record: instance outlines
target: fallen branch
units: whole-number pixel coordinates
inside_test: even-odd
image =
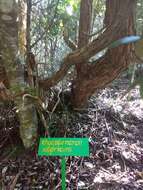
[[[20,171],[15,177],[10,185],[9,190],[14,190],[18,179],[21,173]]]

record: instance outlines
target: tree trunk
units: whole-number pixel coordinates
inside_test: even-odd
[[[79,28],[78,45],[78,47],[79,49],[83,47],[89,43],[91,28],[92,16],[92,1],[94,0],[81,0],[80,13],[80,17],[79,24],[80,22]],[[84,74],[87,63],[85,62],[87,61],[86,59],[84,63],[83,61],[82,64],[80,62],[76,64],[77,79],[80,80],[81,76],[82,75]]]
[[[76,65],[80,65],[81,68],[84,64],[84,70],[81,69],[77,78],[75,80],[73,83],[72,94],[71,99],[72,103],[75,108],[80,108],[86,105],[87,101],[93,93],[100,89],[104,88],[107,84],[113,81],[122,71],[126,69],[131,62],[132,56],[133,46],[132,44],[130,45],[122,45],[116,48],[108,49],[108,50],[105,55],[93,63],[91,64],[87,64],[87,60],[86,62],[79,63]],[[113,32],[109,34],[113,36],[117,40],[123,37],[135,34],[134,27],[134,19],[136,4],[136,0],[122,0],[118,1],[112,0],[107,0],[106,3],[106,10],[105,19],[104,21],[107,31],[109,28],[113,29]],[[84,22],[84,18],[79,21]],[[107,36],[107,38],[112,38],[111,36]],[[81,12],[85,10],[83,9],[82,8]],[[114,32],[115,29],[115,34]]]
[[[23,89],[24,81],[21,61],[24,61],[25,48],[26,36],[26,26],[25,28],[26,22],[26,18],[24,13],[26,13],[25,0],[19,0],[18,4],[16,0],[0,0],[0,16],[1,14],[0,21],[0,53],[1,57],[0,62],[0,66],[1,68],[1,64],[5,70],[7,74],[5,76],[7,79],[1,82],[10,90],[12,98],[15,94],[22,92],[21,91],[25,89]],[[17,107],[19,119],[20,121],[20,131],[21,137],[26,148],[31,147],[36,139],[37,131],[37,124],[38,126],[37,116],[34,104],[30,102],[27,98],[28,97],[15,96],[14,101]],[[19,20],[19,22],[16,21]],[[4,81],[9,81],[7,82]]]
[[[119,74],[128,67],[132,60],[132,52],[134,52],[134,44],[126,45],[121,45],[115,48],[109,48],[113,42],[117,40],[126,36],[135,35],[134,26],[134,18],[136,11],[137,0],[122,0],[118,1],[112,0],[106,0],[106,11],[104,23],[105,24],[105,28],[99,36],[91,41],[89,41],[90,28],[91,22],[91,18],[92,0],[81,0],[81,10],[79,28],[79,33],[78,48],[68,55],[63,59],[63,63],[58,71],[50,78],[39,81],[39,86],[46,90],[55,85],[64,78],[71,66],[75,65],[76,75],[72,83],[71,96],[71,101],[74,108],[80,108],[86,105],[87,102],[91,95],[98,90],[104,88],[108,84],[118,77]],[[91,58],[100,52],[106,49],[108,49],[102,57],[95,61],[91,62],[90,58]],[[86,12],[87,18],[85,15]]]

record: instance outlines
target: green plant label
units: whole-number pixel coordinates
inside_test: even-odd
[[[39,148],[38,151],[38,155],[41,156],[89,156],[89,142],[88,138],[40,138]]]

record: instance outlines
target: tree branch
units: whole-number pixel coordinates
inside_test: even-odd
[[[73,64],[74,66],[74,63],[69,59],[70,57],[70,53],[65,59],[64,57],[63,63],[60,68],[59,71],[57,71],[54,75],[53,73],[52,77],[44,80],[40,80],[39,83],[39,87],[44,89],[46,90],[53,86],[55,86],[58,82],[62,80],[67,73],[69,69],[70,69]]]
[[[124,34],[124,33],[126,25],[126,19],[127,19],[129,15],[127,10],[126,8],[127,6],[129,10],[132,10],[132,2],[131,4],[129,0],[125,3],[124,7],[121,6],[118,13],[116,18],[115,21],[114,20],[111,26],[109,23],[109,25],[101,35],[97,38],[93,40],[93,41],[82,48],[78,49],[67,55],[67,57],[65,58],[61,67],[51,78],[43,80],[40,80],[39,85],[42,88],[47,89],[55,85],[64,78],[64,77],[67,73],[67,72],[72,65],[85,63],[87,61],[92,57],[98,53],[106,48],[108,48],[114,41],[118,40],[117,38],[117,33],[120,34]],[[130,33],[131,32],[125,34],[126,35],[133,35]],[[121,38],[125,36],[122,36],[118,35],[120,39]]]
[[[39,81],[39,86],[44,89],[47,89],[55,85],[61,80],[62,80],[67,73],[71,66],[77,64],[75,63],[80,63],[84,62],[96,54],[109,46],[112,42],[116,40],[116,35],[115,36],[114,33],[116,34],[116,32],[119,31],[120,26],[117,22],[112,28],[105,30],[105,32],[100,36],[92,42],[86,46],[71,53],[65,58],[61,67],[51,78]]]

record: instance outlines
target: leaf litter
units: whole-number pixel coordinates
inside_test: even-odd
[[[140,97],[138,88],[133,89],[129,94],[130,101],[127,96],[121,97],[127,87],[127,83],[123,82],[118,79],[115,83],[98,93],[98,95],[92,97],[87,108],[78,112],[68,115],[68,119],[66,122],[62,122],[65,126],[67,137],[89,137],[90,151],[90,157],[67,157],[67,176],[66,180],[67,186],[67,190],[137,190],[143,190],[143,101]],[[19,123],[17,119],[12,105],[6,107],[0,106],[0,172],[0,189],[5,190],[33,190],[31,189],[40,190],[61,190],[61,182],[60,157],[38,157],[37,153],[37,149],[33,151],[20,152],[19,156],[12,157],[12,155],[15,150],[15,144],[20,143],[20,139],[16,138],[19,134],[18,131]],[[12,153],[7,152],[8,145],[12,145]]]

